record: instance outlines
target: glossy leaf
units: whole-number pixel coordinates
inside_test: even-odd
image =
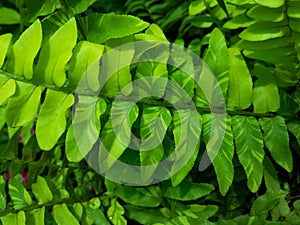
[[[248,108],[251,104],[252,90],[252,81],[250,73],[244,60],[239,50],[231,47],[228,51],[229,51],[230,68],[229,73],[229,84],[227,96],[227,107],[231,109],[244,109]]]
[[[248,16],[256,20],[261,21],[279,22],[284,20],[285,19],[285,15],[283,9],[283,7],[276,9],[265,7],[258,5],[249,10],[247,13]]]
[[[70,224],[79,225],[79,223],[75,216],[70,212],[66,204],[61,204],[59,205],[55,205],[53,208],[53,216],[55,220],[58,225],[68,225]]]
[[[204,57],[204,61],[209,67],[213,72],[217,79],[222,91],[225,99],[226,97],[228,87],[229,73],[229,57],[227,48],[225,38],[221,31],[219,29],[215,28],[211,34],[209,42],[209,47]]]
[[[65,93],[52,90],[48,89],[46,93],[46,97],[44,102],[40,110],[38,117],[36,126],[36,130],[37,140],[40,147],[44,150],[51,150],[55,145],[60,137],[64,132],[66,128],[66,111],[73,105],[74,99],[73,95],[70,95]]]
[[[39,204],[43,204],[49,202],[53,199],[53,196],[51,190],[50,190],[48,185],[46,181],[43,177],[39,176],[37,178],[37,182],[33,184],[32,185],[32,191],[35,196],[37,199],[39,203]]]
[[[104,46],[102,45],[97,44],[85,41],[81,41],[83,42],[78,43],[74,49],[72,57],[70,61],[68,74],[69,78],[69,82],[68,86],[72,88],[77,88],[77,86],[79,82],[82,78],[84,76],[88,78],[87,81],[93,83],[95,78],[98,78],[98,73],[100,69],[100,68],[95,65],[96,64],[98,65],[97,61],[98,61],[104,50]],[[91,72],[95,72],[95,75],[91,74],[91,75],[84,73],[88,73]],[[90,68],[91,66],[99,70],[97,71],[93,71],[95,70]],[[88,87],[93,87],[93,85],[88,85],[90,84],[88,82],[87,86]],[[90,89],[94,90],[93,88]]]
[[[251,210],[251,214],[254,215],[258,216],[262,216],[266,218],[268,214],[268,211],[272,209],[275,205],[276,204],[287,195],[287,192],[282,190],[278,190],[280,191],[268,191],[263,195],[257,198],[253,204]]]
[[[232,123],[233,133],[235,144],[236,150],[239,160],[243,166],[248,179],[248,187],[252,192],[256,192],[260,186],[262,180],[263,170],[264,149],[263,148],[263,137],[261,133],[259,125],[257,121],[254,117],[247,116],[233,116],[232,119]]]
[[[89,14],[85,19],[85,23],[88,24],[85,31],[86,31],[87,39],[89,41],[99,43],[103,43],[108,39],[125,37],[130,35],[141,31],[148,27],[149,24],[139,19],[139,18],[127,15],[103,14]]]
[[[168,186],[164,189],[163,190],[163,196],[166,197],[182,201],[186,201],[195,200],[204,196],[208,195],[214,190],[213,186],[209,184],[203,183],[197,184],[199,183],[193,183],[189,181],[185,181],[175,187],[168,187]]]
[[[7,51],[12,37],[12,34],[4,34],[0,36],[0,68],[2,67],[4,62]]]
[[[56,31],[45,44],[40,53],[38,63],[35,69],[35,80],[38,80],[40,82],[45,82],[48,84],[54,84],[59,87],[63,86],[66,81],[65,64],[71,59],[72,51],[76,43],[77,37],[77,33],[76,22],[74,18],[72,18],[65,24]]]
[[[283,0],[275,0],[277,1],[273,0],[274,1],[266,0],[253,0],[256,2],[261,5],[272,8],[277,8],[284,5],[285,1]]]
[[[2,222],[3,225],[25,225],[26,223],[26,217],[24,211],[20,211],[19,213],[11,213],[7,215],[0,218]]]
[[[68,129],[66,140],[66,153],[67,159],[71,162],[78,162],[84,158],[92,148],[94,144],[95,144],[99,137],[101,124],[100,123],[100,116],[105,112],[106,108],[106,104],[104,100],[96,97],[90,96],[78,96],[78,102],[76,105],[73,116],[73,121],[72,125]]]
[[[37,87],[33,85],[21,82],[17,82],[17,87],[15,95],[11,98],[10,98],[8,102],[7,109],[9,113],[6,113],[6,120],[10,127],[17,127],[22,126],[27,123],[32,121],[35,117],[40,103],[40,101],[42,89],[41,87]]]
[[[21,179],[22,177],[19,173],[18,175],[10,179],[9,184],[9,195],[13,202],[13,205],[14,209],[20,209],[24,207],[28,206],[32,204],[32,200],[29,194],[25,188],[23,183],[21,183]]]
[[[289,138],[284,118],[279,116],[275,116],[277,117],[269,118],[263,118],[259,119],[259,122],[264,132],[263,133],[265,144],[269,150],[272,156],[277,163],[289,172],[291,172],[293,167],[293,159],[292,154],[289,147]]]
[[[1,89],[0,90],[0,105],[4,105],[2,104],[6,103],[7,99],[12,96],[15,92],[16,90],[16,82],[12,79],[7,78],[7,77],[0,74],[0,85]]]
[[[174,112],[172,124],[173,124],[173,133],[175,144],[175,157],[176,163],[173,167],[174,169],[179,165],[181,169],[177,173],[171,177],[172,185],[175,186],[177,185],[185,178],[192,168],[198,155],[198,151],[199,151],[198,147],[201,131],[202,120],[200,115],[188,109],[182,109]],[[187,152],[190,152],[190,159],[187,160],[184,154],[187,154]]]
[[[111,222],[115,225],[126,225],[127,223],[123,215],[125,211],[124,209],[116,199],[113,199],[111,202],[111,206],[109,208],[107,212],[107,215]]]
[[[130,204],[138,206],[149,207],[155,207],[159,206],[162,200],[162,199],[159,193],[160,190],[157,187],[153,186],[137,188],[128,186],[117,186],[116,190],[115,191],[116,195],[124,201]]]
[[[243,39],[250,41],[262,41],[270,39],[282,37],[289,34],[289,29],[286,25],[285,22],[274,23],[270,22],[258,22],[252,25],[251,25],[245,30],[238,35]]]
[[[106,123],[101,133],[101,140],[102,144],[100,145],[99,154],[99,165],[102,166],[103,171],[109,169],[114,163],[123,153],[128,146],[130,142],[131,136],[131,128],[138,116],[138,108],[136,104],[132,108],[128,107],[128,103],[124,101],[124,102],[121,101],[116,104],[116,109],[114,112],[115,121],[113,126],[111,117]],[[102,153],[108,151],[113,158],[107,159]]]
[[[297,140],[299,145],[300,145],[300,122],[297,120],[293,120],[291,121],[287,124],[287,126],[288,128],[291,133],[295,136]]]
[[[41,208],[35,209],[30,211],[27,215],[27,224],[34,225],[44,225],[45,223],[45,207],[43,207]]]
[[[163,107],[155,106],[151,106],[143,105],[143,111],[141,119],[140,131],[141,139],[143,140],[140,146],[140,160],[141,166],[153,165],[153,173],[155,169],[155,165],[159,163],[163,159],[164,155],[164,148],[162,144],[164,138],[169,125],[170,125],[172,118],[169,110]],[[143,179],[147,180],[152,176],[151,172],[149,175],[149,170],[144,171],[142,167],[142,175]]]
[[[33,63],[36,56],[40,48],[42,40],[42,30],[40,21],[36,20],[28,29],[24,31],[16,42],[13,46],[12,50],[12,54],[8,62],[8,71],[13,73],[17,75],[23,76],[27,79],[32,79],[33,73]]]
[[[275,112],[279,109],[280,103],[279,95],[277,86],[274,78],[270,70],[259,64],[256,64],[254,67],[253,73],[257,78],[258,76],[258,80],[255,81],[254,85],[253,94],[253,98],[254,112],[258,113]]]
[[[15,24],[19,24],[20,22],[20,14],[16,11],[13,9],[5,7],[0,7],[0,24],[8,25]]]
[[[234,151],[233,136],[231,128],[231,118],[227,115],[225,124],[221,124],[222,128],[225,132],[223,139],[223,142],[220,149],[214,157],[211,154],[209,150],[214,149],[213,145],[209,147],[208,152],[208,156],[212,159],[212,163],[214,167],[217,176],[219,187],[220,193],[224,196],[227,192],[233,181],[234,175],[234,171],[232,159],[233,159]],[[211,114],[205,114],[202,116],[203,122],[203,140],[207,146],[211,132],[215,133],[216,137],[219,139],[217,127],[216,129],[212,129],[211,124],[213,118]]]

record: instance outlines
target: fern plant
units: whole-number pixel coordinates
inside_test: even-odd
[[[208,36],[208,46],[203,54],[203,59],[215,74],[227,104],[226,120],[221,125],[226,132],[219,152],[215,158],[209,150],[207,154],[212,160],[213,166],[199,174],[198,168],[204,149],[209,146],[210,132],[219,133],[212,129],[212,116],[209,110],[209,101],[201,89],[184,73],[166,65],[144,62],[131,67],[123,67],[106,85],[99,96],[93,100],[96,107],[84,121],[87,125],[92,120],[97,122],[97,130],[81,129],[92,138],[84,143],[89,150],[100,136],[112,155],[125,162],[140,165],[152,164],[162,160],[180,144],[180,129],[191,126],[188,112],[181,119],[187,123],[180,123],[176,109],[156,98],[142,100],[129,112],[130,116],[124,123],[144,140],[151,135],[151,122],[158,117],[164,122],[154,124],[165,136],[158,147],[147,153],[137,153],[118,139],[112,128],[111,110],[117,94],[129,83],[140,78],[155,76],[165,77],[177,83],[192,98],[201,122],[201,128],[190,134],[199,140],[197,150],[183,169],[166,181],[145,187],[135,187],[118,184],[103,178],[91,169],[83,159],[86,155],[89,160],[97,159],[104,163],[109,163],[108,159],[85,152],[84,156],[80,151],[82,143],[75,141],[71,107],[76,103],[75,90],[86,69],[112,48],[136,40],[166,40],[164,33],[157,25],[147,23],[136,17],[124,15],[92,13],[83,14],[95,1],[76,2],[68,1],[42,1],[36,6],[31,0],[15,5],[13,11],[21,17],[12,23],[21,23],[19,32],[1,34],[0,39],[0,150],[1,163],[0,192],[0,216],[2,225],[21,224],[125,224],[133,220],[143,224],[300,224],[299,200],[295,202],[297,193],[288,189],[293,187],[293,182],[284,183],[279,175],[288,174],[293,178],[299,178],[298,166],[300,137],[299,120],[298,56],[297,37],[297,1],[279,1],[275,3],[267,1],[192,1],[189,7],[190,17],[199,14],[198,19],[186,18],[189,23],[203,26],[209,22],[209,27],[219,26],[201,37]],[[228,43],[224,34],[236,28],[240,37]],[[212,14],[220,11],[219,21],[205,18],[200,14],[205,10]],[[154,18],[165,30],[170,25],[164,19],[166,15],[159,14]],[[135,1],[137,9],[143,4],[160,7],[156,2]],[[133,58],[134,52],[126,55],[130,62]],[[187,11],[188,7],[185,2],[181,7]],[[196,48],[189,43],[189,48]],[[183,23],[182,28],[189,24]]]

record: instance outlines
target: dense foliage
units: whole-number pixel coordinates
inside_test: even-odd
[[[274,225],[300,225],[300,130],[299,109],[300,103],[299,72],[300,50],[300,0],[197,0],[193,1],[149,0],[105,1],[87,0],[83,1],[67,0],[9,0],[0,2],[0,218],[2,225],[82,224],[87,225],[157,224]],[[196,105],[202,129],[189,133],[199,140],[198,147],[184,168],[168,180],[144,187],[137,187],[117,184],[102,177],[91,168],[84,159],[106,161],[103,157],[81,153],[75,141],[72,120],[72,107],[76,101],[75,90],[86,69],[112,48],[130,42],[139,40],[168,40],[186,47],[202,58],[215,74],[225,99],[227,109],[226,120],[221,126],[226,130],[220,151],[206,170],[199,172],[198,167],[208,143],[212,125],[208,101],[202,91],[188,75],[165,64],[145,62],[125,67],[114,75],[94,101],[97,108],[90,112],[90,117],[81,118],[89,125],[91,119],[98,123],[96,132],[88,127],[82,130],[92,137],[87,144],[92,147],[100,136],[112,155],[127,163],[138,165],[148,165],[161,161],[182,142],[181,128],[192,127],[190,113],[183,113],[180,124],[176,110],[159,98],[150,98],[139,101],[122,123],[128,126],[139,138],[146,139],[154,132],[153,127],[161,132],[157,139],[162,143],[147,153],[134,151],[118,139],[112,128],[110,111],[117,95],[126,85],[136,79],[147,76],[167,78],[175,82],[186,91]],[[130,61],[135,56],[133,52],[125,56]],[[160,118],[162,122],[153,124],[154,118]],[[126,107],[127,102],[123,102],[120,107]],[[164,85],[158,87],[164,93]],[[191,64],[191,70],[197,70]]]

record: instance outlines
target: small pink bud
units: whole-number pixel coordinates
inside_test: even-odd
[[[28,171],[23,171],[22,173],[22,177],[21,182],[27,182],[28,180]]]
[[[6,174],[6,180],[10,180],[11,179],[11,175],[8,171]]]

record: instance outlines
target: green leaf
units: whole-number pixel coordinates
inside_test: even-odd
[[[43,204],[51,201],[53,198],[52,192],[50,191],[49,186],[48,186],[46,181],[43,177],[39,176],[37,178],[37,182],[33,184],[32,185],[32,191],[35,196],[37,199],[39,203],[39,204]]]
[[[278,88],[274,78],[270,70],[259,64],[255,64],[254,68],[253,73],[257,78],[258,76],[258,80],[255,81],[254,85],[253,94],[253,98],[254,112],[258,113],[275,112],[279,109],[280,105],[280,101],[279,97]]]
[[[48,89],[46,93],[46,97],[44,102],[40,110],[37,121],[36,128],[36,134],[38,143],[41,149],[46,150],[51,150],[55,145],[60,137],[64,132],[66,128],[66,111],[73,105],[74,99],[73,95]]]
[[[14,177],[9,180],[9,195],[13,202],[13,208],[17,210],[30,205],[32,204],[32,200],[29,194],[22,183],[21,182],[22,177],[19,173],[18,175]]]
[[[259,125],[257,121],[254,117],[250,116],[232,116],[232,122],[233,134],[237,153],[239,160],[243,166],[247,176],[248,180],[248,187],[253,193],[257,191],[260,186],[262,180],[263,170],[264,149],[263,148],[263,137]]]
[[[27,123],[32,121],[35,117],[40,103],[40,100],[42,89],[41,87],[37,87],[31,84],[29,84],[22,82],[17,82],[17,87],[15,95],[9,99],[7,106],[6,120],[9,126],[13,127],[17,127],[22,126]]]
[[[277,22],[283,21],[285,18],[284,8],[282,7],[275,9],[266,7],[258,5],[249,10],[247,13],[247,15],[253,19],[260,21],[264,21]]]
[[[139,223],[144,224],[150,224],[161,223],[166,224],[168,220],[158,208],[153,208],[138,207],[130,205],[126,205],[125,208],[129,215],[128,216],[129,218],[139,222]]]
[[[124,209],[116,199],[112,199],[111,201],[111,205],[108,210],[107,213],[107,215],[111,222],[115,225],[126,225],[127,223],[126,219],[123,216],[125,211]]]
[[[83,204],[85,208],[85,209],[87,220],[92,220],[91,224],[100,225],[110,225],[110,224],[106,218],[103,212],[98,208],[94,209],[90,207],[89,206],[88,204],[84,203]]]
[[[135,53],[133,45],[125,45],[129,42],[133,42],[133,37],[127,37],[127,38],[111,40],[107,43],[109,49],[112,48],[112,52],[107,49],[108,53],[101,59],[104,61],[103,63],[107,62],[107,66],[101,66],[101,73],[108,75],[112,75],[106,82],[104,86],[101,91],[109,96],[116,96],[121,93],[127,95],[131,93],[132,89],[132,76],[130,70],[130,65],[132,60]],[[118,69],[115,73],[113,72]]]
[[[14,94],[16,90],[16,81],[12,79],[10,79],[5,76],[2,76],[0,73],[0,85],[1,89],[0,96],[0,105],[2,105],[6,103],[7,99],[13,95],[15,95]]]
[[[269,22],[258,22],[252,25],[251,25],[245,30],[239,34],[239,37],[246,40],[251,41],[262,41],[270,39],[282,37],[289,34],[290,31],[285,21],[277,23]]]
[[[164,187],[163,188],[163,196],[166,197],[182,201],[186,201],[195,200],[208,195],[214,190],[214,186],[204,183],[197,184],[199,183],[193,183],[190,181],[186,180],[175,187],[168,186]]]
[[[192,168],[196,159],[198,155],[199,149],[199,141],[201,133],[202,121],[201,115],[189,109],[179,109],[174,112],[173,119],[172,124],[173,122],[173,132],[175,144],[175,156],[174,160],[177,162],[174,164],[172,169],[175,170],[180,167],[179,171],[171,177],[172,185],[175,186],[179,184],[185,178]],[[190,158],[188,160],[186,157],[187,152],[191,152]]]
[[[139,109],[135,104],[130,108],[127,101],[120,101],[119,102],[115,102],[114,111],[110,114],[114,115],[114,120],[112,125],[112,117],[107,121],[101,133],[101,143],[99,151],[99,164],[102,171],[108,170],[123,153],[128,146],[130,142],[131,136],[131,128],[138,116]],[[103,155],[107,150],[112,157],[107,158],[107,156]],[[122,179],[122,177],[119,178]]]
[[[55,205],[53,208],[53,216],[55,220],[58,225],[71,225],[69,224],[75,225],[79,225],[79,223],[77,219],[75,217],[69,210],[66,204],[61,204],[59,205]]]
[[[277,190],[279,191],[268,191],[263,195],[257,198],[254,202],[251,209],[251,214],[257,216],[261,216],[265,218],[268,216],[268,211],[272,209],[277,203],[287,195],[287,192],[282,190]]]
[[[215,76],[217,79],[222,91],[224,98],[226,98],[227,88],[228,90],[229,70],[229,57],[225,38],[222,32],[217,28],[215,28],[212,32],[210,37],[208,50],[207,51],[204,57],[204,61],[209,67],[213,72]]]
[[[28,14],[26,18],[30,23],[32,21],[39,16],[45,16],[50,14],[54,12],[56,9],[61,7],[59,0],[24,0],[25,3],[28,11]]]
[[[151,106],[143,105],[143,111],[141,119],[140,134],[142,139],[142,143],[140,146],[140,160],[141,166],[145,166],[154,165],[150,169],[154,170],[149,172],[149,166],[146,171],[142,169],[142,178],[146,180],[150,179],[153,173],[156,168],[156,164],[157,164],[163,159],[164,155],[164,148],[162,144],[168,128],[171,122],[172,118],[169,110],[163,107],[157,106]]]
[[[254,59],[258,59],[263,61],[283,66],[292,65],[297,62],[297,60],[296,56],[292,55],[294,51],[294,48],[292,47],[284,47],[282,48],[278,48],[261,51],[256,51],[244,50],[243,52],[246,57]]]
[[[264,132],[263,133],[265,144],[269,150],[272,156],[277,163],[289,172],[291,172],[293,167],[293,159],[291,151],[289,147],[289,136],[287,131],[287,127],[286,127],[284,118],[279,116],[275,116],[277,117],[269,118],[261,118],[260,117],[259,122]]]
[[[97,1],[95,0],[78,1],[76,0],[66,0],[66,2],[68,5],[72,10],[75,16],[75,14],[77,14],[81,13],[87,10],[89,6],[93,4],[93,3]]]
[[[160,189],[156,186],[151,186],[147,187],[137,188],[129,186],[124,186],[118,185],[115,191],[115,194],[124,201],[129,204],[145,207],[155,207],[159,206],[162,200],[162,199],[159,193]]]
[[[221,138],[217,135],[219,130],[215,129],[212,130],[211,123],[213,118],[211,114],[205,114],[202,116],[203,122],[203,138],[208,150],[208,155],[211,159],[216,173],[219,186],[220,193],[225,196],[229,189],[232,183],[234,176],[234,171],[232,159],[233,159],[234,151],[233,136],[231,128],[231,117],[226,116],[226,123],[220,124],[225,132],[223,139],[223,142],[220,149],[217,154],[212,156],[211,152],[214,148],[213,143],[210,147],[208,145],[211,132],[215,133],[215,137],[218,139]]]
[[[93,42],[103,44],[106,40],[114,38],[120,38],[128,36],[139,32],[143,30],[149,26],[149,24],[139,19],[139,18],[127,15],[102,14],[90,14],[84,18],[86,26],[85,29],[87,40]]]
[[[0,24],[8,25],[15,24],[19,24],[20,22],[20,14],[16,11],[13,9],[5,7],[0,7]]]
[[[24,211],[20,211],[19,213],[11,213],[5,216],[1,217],[2,224],[5,225],[25,225],[26,219],[26,217]]]
[[[192,1],[189,6],[189,15],[194,15],[198,14],[202,12],[207,8],[203,1],[204,0],[195,0],[197,1]]]
[[[254,1],[263,6],[265,6],[271,8],[277,8],[283,6],[285,2],[284,0],[254,0]]]
[[[27,215],[27,224],[34,225],[44,225],[45,223],[45,207],[43,207],[41,208],[35,209],[30,211]]]
[[[4,34],[0,36],[0,68],[2,67],[4,62],[7,51],[12,37],[12,34]]]
[[[101,124],[100,123],[100,116],[105,112],[106,108],[106,104],[104,100],[99,98],[95,96],[85,96],[81,95],[83,96],[78,96],[78,102],[74,111],[73,118],[73,124],[69,127],[66,138],[66,153],[67,159],[71,162],[79,162],[89,153],[93,146],[99,138]]]
[[[284,47],[290,46],[292,45],[292,41],[290,37],[284,37],[280,38],[276,38],[263,41],[250,41],[242,40],[238,42],[237,46],[240,48],[253,51],[261,51],[274,49]]]
[[[250,18],[244,13],[241,14],[236,16],[226,22],[223,26],[224,28],[229,29],[235,29],[243,27],[247,27],[255,23],[255,21]]]
[[[277,172],[274,166],[273,165],[272,161],[266,156],[265,155],[264,162],[264,179],[267,190],[276,191],[281,190],[281,189],[278,177]]]
[[[185,216],[196,219],[200,218],[205,219],[207,219],[211,217],[217,213],[218,209],[218,207],[213,205],[200,205],[196,204],[186,205],[177,204],[176,206],[175,204],[175,209],[176,213],[180,216]]]
[[[287,126],[290,132],[295,136],[297,140],[299,145],[300,145],[300,121],[298,120],[295,120],[288,122]]]
[[[39,82],[45,82],[48,84],[54,84],[59,87],[63,86],[66,81],[65,66],[71,57],[72,53],[72,50],[76,43],[77,39],[77,31],[75,18],[72,18],[65,24],[56,31],[45,44],[40,53],[38,63],[35,69],[35,75],[34,79]]]
[[[244,60],[239,50],[234,48],[228,49],[229,53],[230,66],[229,75],[229,84],[227,96],[227,107],[231,109],[244,109],[248,108],[251,104],[252,92],[252,81],[250,73]]]
[[[0,210],[5,210],[6,206],[6,192],[5,188],[6,182],[3,176],[0,176]]]
[[[23,76],[27,79],[32,79],[33,73],[33,63],[36,56],[40,48],[42,40],[42,30],[40,21],[36,20],[29,28],[24,31],[14,45],[13,45],[11,58],[9,56],[8,63],[8,72],[11,72],[17,75]]]
[[[74,49],[72,57],[70,61],[68,74],[69,78],[69,82],[68,86],[71,88],[77,88],[77,86],[79,82],[82,78],[83,76],[88,77],[87,82],[99,83],[94,81],[95,78],[99,79],[98,78],[99,67],[95,68],[96,71],[95,72],[95,75],[91,74],[91,75],[84,73],[89,73],[95,71],[90,67],[96,67],[96,62],[101,58],[99,57],[103,54],[104,48],[104,46],[98,44],[92,43],[85,41],[83,41],[78,43]],[[93,87],[93,84],[89,85],[89,83],[88,83],[87,87]],[[90,89],[94,90],[93,88]]]

